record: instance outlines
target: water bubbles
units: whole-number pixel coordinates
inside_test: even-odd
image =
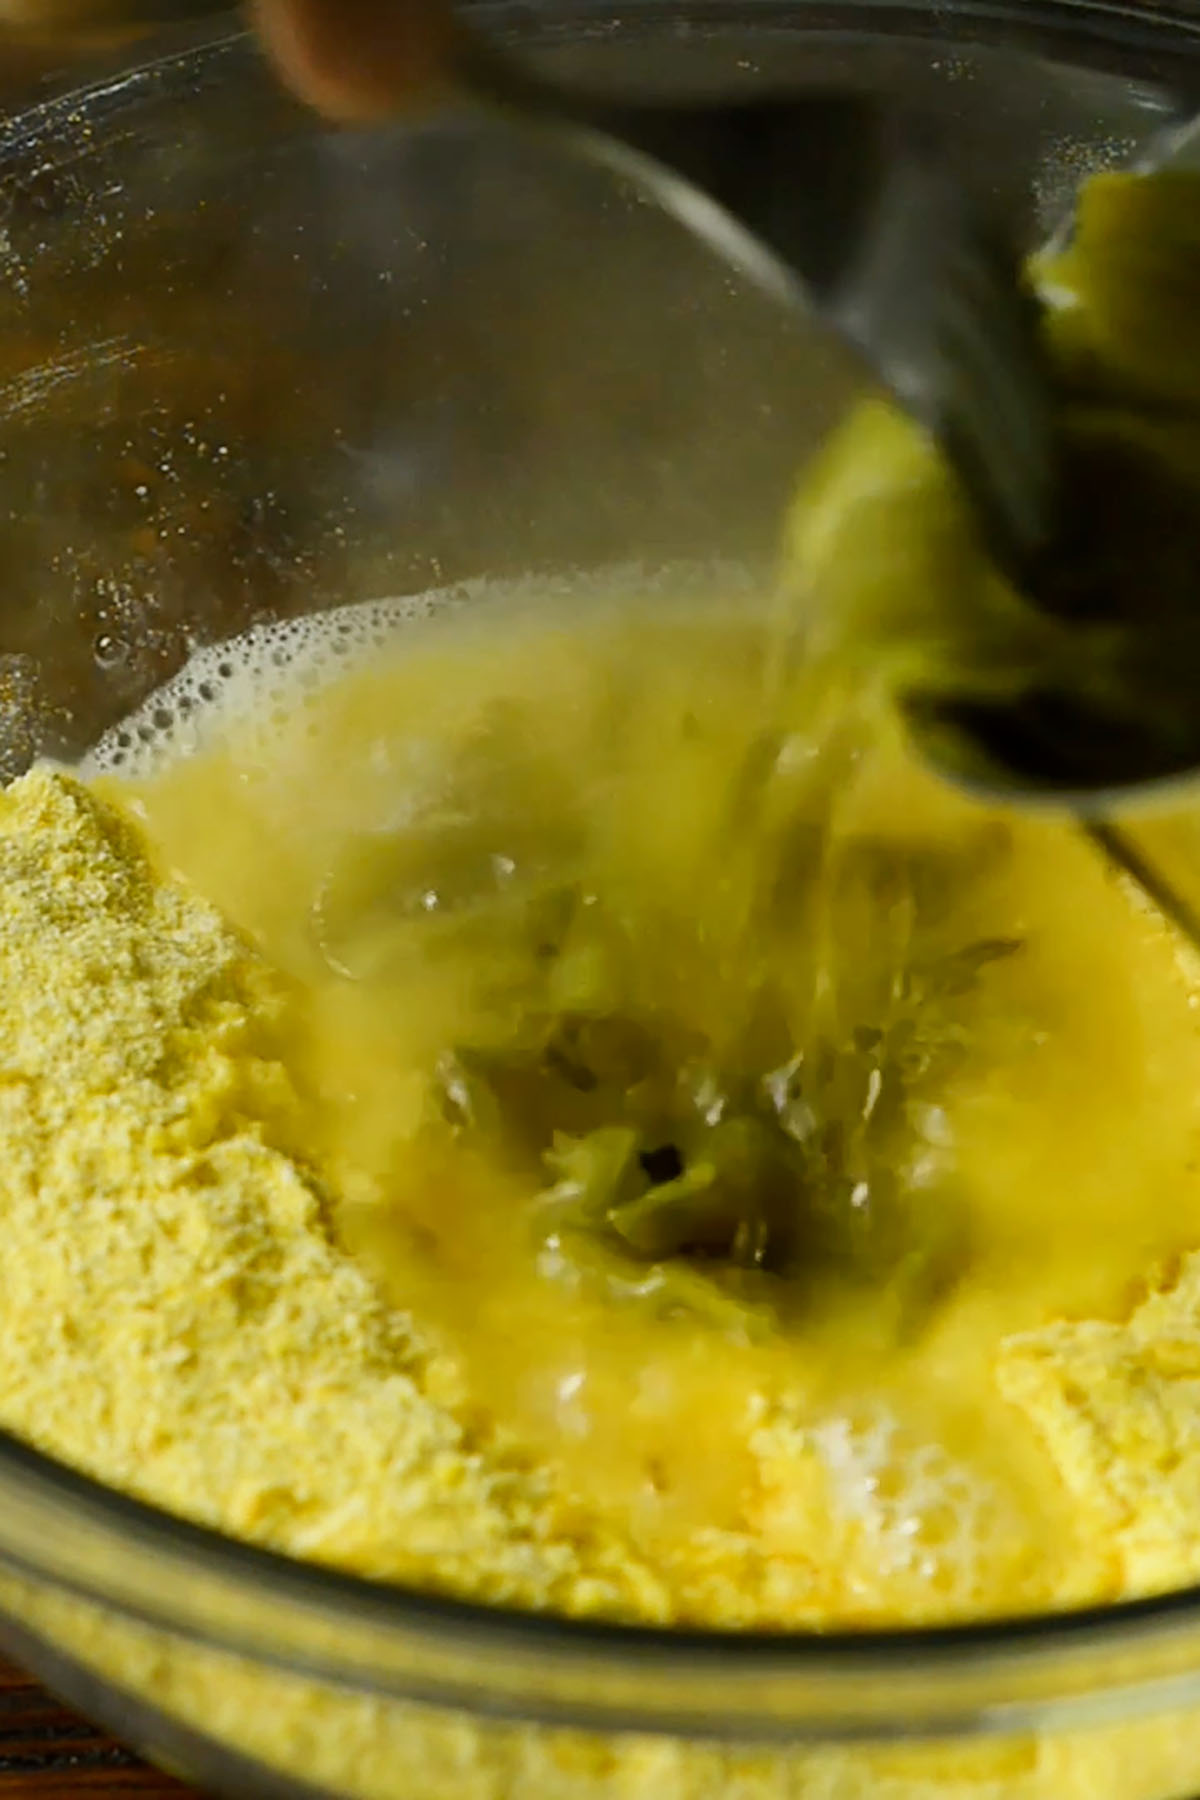
[[[103,630],[93,640],[93,659],[97,667],[104,670],[120,668],[128,662],[131,654],[131,647],[124,638]]]
[[[170,682],[149,697],[135,715],[100,740],[84,763],[85,772],[121,772],[132,777],[143,776],[186,746],[190,752],[206,731],[216,734],[233,720],[276,730],[292,715],[303,711],[306,699],[329,681],[345,662],[362,663],[395,633],[403,622],[438,611],[439,595],[364,604],[306,618],[257,625],[232,642],[194,648],[186,665]],[[95,640],[94,655],[100,667],[116,666],[131,655],[129,644],[106,631]],[[186,717],[190,725],[186,740],[179,737],[177,728]]]
[[[259,622],[233,641],[194,648],[182,671],[148,698],[134,715],[106,733],[80,765],[84,775],[117,772],[140,780],[180,754],[189,754],[236,723],[239,730],[259,728],[267,739],[295,720],[300,730],[308,701],[331,681],[367,662],[405,627],[474,604],[557,602],[569,594],[607,598],[637,589],[666,597],[737,592],[750,585],[750,576],[737,565],[695,562],[652,570],[636,564],[511,582],[473,581],[409,596],[363,602],[292,620]],[[131,659],[136,645],[107,630],[94,640],[93,653],[99,667],[114,667]],[[131,605],[131,597],[105,586],[98,591],[107,605]],[[499,863],[491,869],[492,882],[503,882],[511,873]],[[184,735],[177,728],[186,716],[189,728]]]

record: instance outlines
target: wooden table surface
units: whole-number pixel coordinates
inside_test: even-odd
[[[0,1800],[75,1800],[82,1796],[104,1796],[111,1800],[195,1800],[192,1791],[153,1770],[49,1696],[44,1689],[6,1661],[0,1660]]]

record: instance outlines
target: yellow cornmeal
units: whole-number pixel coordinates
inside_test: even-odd
[[[102,798],[67,775],[35,770],[0,799],[0,979],[7,1019],[0,1059],[0,1272],[7,1322],[0,1348],[0,1418],[10,1430],[111,1485],[263,1544],[362,1573],[565,1613],[736,1626],[1039,1608],[1172,1585],[1200,1574],[1194,1519],[1200,1476],[1196,1239],[1197,1029],[1193,977],[1170,937],[1071,835],[1049,822],[1022,823],[1013,840],[1030,948],[1016,987],[1041,992],[1058,1044],[1008,1043],[1005,1082],[965,1084],[957,1124],[987,1154],[977,1194],[990,1234],[975,1248],[988,1279],[963,1283],[912,1345],[823,1376],[833,1337],[739,1345],[706,1331],[679,1331],[560,1290],[537,1276],[521,1237],[491,1236],[465,1295],[410,1262],[411,1312],[396,1305],[407,1273],[391,1236],[382,1261],[348,1249],[329,1123],[370,1060],[346,1062],[375,990],[358,991],[325,1063],[311,1036],[313,996],[295,969],[280,973],[247,935],[307,891],[260,879],[290,853],[276,841],[245,861],[257,799],[231,799],[228,762],[199,758]],[[190,1648],[8,1582],[13,1612],[170,1712],[267,1760],[375,1800],[624,1794],[648,1800],[944,1796],[1157,1798],[1195,1774],[1187,1726],[1172,1720],[1058,1743],[748,1756],[691,1746],[492,1726],[348,1697]],[[513,1397],[512,1368],[484,1379],[497,1331],[480,1300],[491,1278],[528,1368],[559,1326],[611,1405],[639,1354],[669,1386],[653,1424],[690,1504],[649,1517],[630,1508],[629,1465],[606,1481],[585,1450],[553,1456],[533,1406],[489,1417],[481,1404]],[[353,744],[407,680],[433,693],[418,650],[330,692]],[[706,1415],[706,1455],[725,1441],[742,1457],[734,1518],[704,1525],[703,1509],[730,1501],[688,1449]],[[907,776],[905,829],[920,810],[962,824],[970,807]],[[166,870],[200,862],[243,933]],[[1038,1186],[1039,1169],[1065,1172],[1072,1142],[1080,1190]],[[977,1383],[957,1416],[938,1402],[966,1377]],[[1092,1095],[1086,1142],[1066,1119]],[[846,1378],[875,1411],[848,1412]],[[151,821],[155,852],[119,796]],[[321,814],[302,757],[293,771]]]
[[[419,1573],[423,1581],[536,1605],[657,1612],[662,1604],[653,1580],[610,1545],[557,1530],[539,1478],[476,1455],[441,1396],[453,1397],[453,1371],[437,1367],[414,1324],[384,1306],[366,1277],[330,1244],[321,1192],[287,1148],[297,1135],[299,1103],[277,1051],[284,1006],[278,981],[205,902],[155,878],[134,830],[72,780],[36,772],[13,786],[0,803],[0,977],[5,1025],[0,1055],[0,1285],[5,1297],[0,1409],[6,1427],[100,1479],[191,1517],[305,1556],[330,1558],[377,1577]]]
[[[7,1001],[2,1073],[0,1280],[7,1299],[0,1368],[4,1423],[102,1479],[184,1513],[297,1554],[555,1608],[666,1616],[668,1589],[621,1544],[548,1505],[545,1480],[477,1454],[452,1419],[459,1379],[331,1241],[323,1196],[291,1155],[304,1119],[284,1066],[291,995],[255,952],[200,898],[155,876],[137,832],[75,781],[40,771],[15,784],[0,803],[0,978]],[[179,1641],[4,1576],[0,1601],[67,1654],[194,1729],[307,1781],[370,1800],[832,1800],[1152,1800],[1189,1790],[1200,1756],[1200,1732],[1187,1714],[982,1745],[751,1751],[504,1724],[349,1694]],[[1044,1435],[1100,1559],[1081,1564],[1115,1592],[1195,1575],[1194,1497],[1200,1492],[1200,1400],[1195,1379],[1200,1258],[1190,1258],[1124,1320],[1053,1324],[1002,1346],[999,1380]],[[763,1467],[777,1475],[763,1529],[802,1548],[812,1525],[788,1420],[778,1417],[761,1432]],[[730,1623],[781,1600],[753,1586],[745,1547],[713,1538],[708,1551],[726,1586],[704,1585],[710,1617]],[[830,1560],[847,1584],[878,1579],[879,1540],[860,1517]],[[1068,1598],[1079,1571],[1059,1559],[1046,1576]]]
[[[354,982],[330,970],[312,936],[311,900],[349,842],[387,855],[395,833],[372,836],[408,759],[471,741],[480,718],[534,716],[548,767],[585,768],[611,691],[623,693],[622,751],[635,759],[641,812],[611,765],[612,807],[597,790],[586,809],[610,867],[668,886],[673,917],[716,925],[725,892],[676,900],[669,884],[696,869],[716,790],[683,760],[674,708],[721,699],[710,734],[686,737],[703,776],[727,760],[759,678],[728,625],[636,626],[636,686],[624,614],[561,634],[532,619],[474,633],[442,625],[307,698],[252,743],[236,730],[143,780],[107,782],[109,800],[138,811],[162,865],[180,867],[246,936],[174,886],[152,891],[133,836],[79,788],[37,773],[8,795],[4,903],[11,922],[0,988],[40,997],[12,1098],[59,1115],[51,1173],[30,1163],[25,1111],[2,1120],[8,1226],[0,1252],[31,1291],[1,1358],[0,1418],[58,1455],[160,1504],[289,1551],[364,1573],[572,1613],[741,1627],[1006,1614],[1121,1593],[1138,1579],[1061,1485],[1052,1446],[995,1389],[991,1363],[1002,1340],[1072,1315],[1120,1317],[1130,1280],[1200,1240],[1200,1185],[1189,1170],[1200,1128],[1198,1024],[1172,939],[1129,901],[1083,840],[1048,822],[1015,824],[978,928],[1022,927],[1023,950],[990,976],[985,1055],[946,1083],[921,1156],[952,1139],[969,1234],[964,1273],[907,1333],[889,1323],[886,1277],[750,1340],[545,1276],[530,1236],[530,1178],[422,1128],[435,1052],[480,1011],[460,986],[463,955],[415,925],[417,957]],[[857,826],[973,843],[980,811],[885,751],[854,789]],[[696,1016],[727,1005],[709,938],[699,959],[675,947]],[[1181,1534],[1173,1579],[1194,1567],[1192,1540]],[[552,810],[534,771],[530,804]],[[680,979],[664,945],[661,982]]]
[[[60,774],[36,770],[0,801],[0,982],[9,1021],[0,1063],[0,1280],[8,1302],[0,1362],[0,1421],[111,1485],[255,1541],[371,1576],[573,1614],[742,1627],[1009,1614],[1171,1585],[1200,1571],[1187,1500],[1200,1472],[1183,1330],[1193,1245],[1199,1241],[1200,1026],[1175,942],[1074,835],[1050,821],[1007,822],[1005,859],[980,921],[1021,926],[1023,950],[992,977],[984,1058],[946,1082],[934,1141],[950,1140],[970,1222],[965,1266],[947,1292],[898,1335],[874,1286],[750,1339],[545,1276],[528,1234],[530,1199],[513,1172],[420,1127],[432,1045],[450,1010],[473,1014],[458,971],[418,934],[419,963],[348,982],[312,944],[310,895],[391,795],[404,748],[445,746],[506,699],[509,722],[532,692],[555,692],[536,713],[549,759],[572,767],[626,661],[626,628],[605,620],[561,639],[534,619],[493,637],[440,628],[299,702],[291,720],[251,739],[235,731],[142,781],[106,782],[107,799]],[[856,825],[972,841],[979,810],[884,751],[856,781]],[[690,708],[715,668],[736,721],[757,677],[717,625],[714,639],[685,626],[666,665]],[[675,722],[662,681],[624,685],[624,736],[669,785]],[[644,860],[645,826],[616,788],[633,843],[604,836],[606,856]],[[670,833],[683,870],[694,831],[684,782]],[[1174,1299],[1130,1304],[1160,1264]],[[173,864],[222,904],[224,917],[165,871]],[[612,824],[597,793],[588,815],[603,833]],[[1104,1382],[1075,1380],[1075,1363],[1104,1368]]]

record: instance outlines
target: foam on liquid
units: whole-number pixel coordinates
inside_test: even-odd
[[[234,639],[197,647],[179,671],[97,741],[77,767],[82,777],[113,776],[136,780],[154,776],[182,757],[195,756],[234,731],[256,751],[268,750],[281,725],[324,687],[368,666],[380,653],[392,654],[401,632],[460,612],[561,605],[565,597],[587,606],[629,593],[693,602],[698,594],[729,597],[752,591],[751,578],[743,568],[709,562],[654,572],[633,563],[604,571],[528,577],[508,583],[481,579],[411,595],[370,600],[288,620],[259,623]]]

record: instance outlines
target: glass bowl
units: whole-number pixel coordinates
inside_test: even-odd
[[[0,774],[11,778],[39,754],[77,754],[208,640],[328,604],[535,571],[563,576],[616,563],[659,570],[697,559],[749,566],[772,553],[781,506],[806,451],[848,399],[847,370],[609,178],[462,119],[414,135],[329,133],[282,94],[233,20],[173,33],[10,94],[0,132]],[[222,1795],[356,1795],[368,1800],[1062,1800],[1181,1800],[1200,1791],[1200,1590],[1068,1617],[915,1632],[737,1637],[576,1624],[454,1603],[301,1565],[153,1512],[0,1437],[0,1639],[64,1696],[165,1765]],[[809,82],[875,79],[935,111],[1033,243],[1084,173],[1132,153],[1200,81],[1200,15],[1166,6],[738,0],[525,3],[477,5],[479,21],[567,73],[702,87],[717,71],[751,84],[784,71]]]

